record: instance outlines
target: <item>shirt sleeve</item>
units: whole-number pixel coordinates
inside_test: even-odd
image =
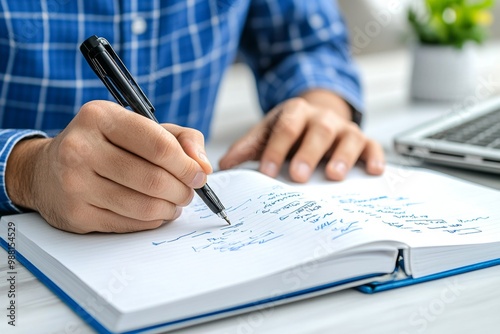
[[[250,66],[255,74],[261,107],[266,112],[284,100],[297,96],[310,89],[319,88],[330,90],[342,97],[354,109],[353,120],[360,124],[363,105],[361,87],[357,69],[351,58],[346,27],[336,2],[332,0],[316,0],[312,1],[296,0],[257,0],[252,2],[240,45],[243,57]]]
[[[5,176],[7,161],[14,146],[21,140],[32,137],[48,137],[46,133],[35,130],[2,129],[0,132],[0,204],[0,215],[17,213],[21,212],[21,209],[14,205],[8,195],[6,187]]]

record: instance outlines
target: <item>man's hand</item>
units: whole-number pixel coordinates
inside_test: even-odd
[[[377,175],[382,173],[384,168],[384,156],[383,149],[375,142],[367,138],[356,124],[350,120],[350,107],[342,100],[332,93],[321,90],[307,92],[301,97],[288,100],[274,108],[265,118],[232,146],[220,162],[221,169],[227,169],[249,160],[260,160],[260,172],[276,178],[286,157],[291,158],[289,173],[292,180],[296,182],[306,182],[322,159],[328,160],[325,169],[326,177],[332,180],[342,180],[359,158],[366,163],[366,171],[370,174]]]
[[[53,139],[28,139],[17,144],[9,158],[6,172],[7,190],[14,203],[20,206],[38,211],[51,225],[60,229],[80,233],[96,231],[113,232],[127,232],[157,228],[166,221],[175,219],[180,215],[182,206],[188,205],[193,196],[193,188],[203,187],[206,177],[212,170],[205,154],[203,135],[198,131],[167,124],[159,125],[144,117],[129,111],[114,103],[103,101],[94,101],[83,106],[78,114],[63,132]]]

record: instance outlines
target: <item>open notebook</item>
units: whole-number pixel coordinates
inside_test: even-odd
[[[374,177],[310,187],[290,186],[252,171],[239,170],[219,173],[210,177],[210,183],[225,204],[233,225],[227,226],[196,198],[179,219],[155,230],[129,234],[100,234],[78,235],[60,231],[49,226],[35,213],[2,217],[0,232],[2,246],[17,258],[99,332],[159,332],[230,315],[349,287],[362,286],[361,290],[370,292],[409,284],[500,263],[500,225],[499,192],[433,173],[409,169],[390,168],[383,177]]]

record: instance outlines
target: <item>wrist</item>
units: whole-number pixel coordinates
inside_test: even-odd
[[[36,172],[39,171],[40,158],[46,146],[52,139],[42,138],[29,138],[21,141],[15,145],[10,154],[6,164],[5,177],[5,184],[8,196],[14,205],[27,209],[36,210],[36,197],[34,193],[36,190]]]

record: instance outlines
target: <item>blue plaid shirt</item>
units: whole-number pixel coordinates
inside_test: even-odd
[[[255,73],[262,109],[267,111],[277,104],[312,88],[324,88],[338,93],[357,110],[362,110],[360,87],[356,72],[349,55],[345,26],[334,0],[156,0],[146,1],[132,0],[0,0],[0,214],[18,211],[9,198],[5,188],[4,173],[7,159],[14,145],[21,139],[36,135],[47,136],[55,135],[67,125],[85,102],[98,99],[114,100],[87,64],[78,49],[81,42],[91,35],[99,35],[108,39],[156,108],[156,116],[160,122],[170,122],[198,129],[208,136],[215,98],[223,73],[233,61],[238,50]]]

